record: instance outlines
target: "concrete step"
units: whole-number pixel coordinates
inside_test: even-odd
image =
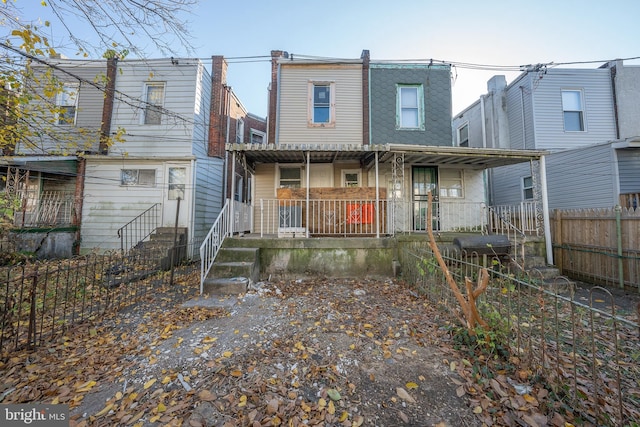
[[[258,271],[257,273],[256,263],[247,261],[221,262],[215,261],[209,274],[209,277],[216,278],[221,278],[244,277],[251,280],[257,281]]]
[[[216,256],[216,262],[241,262],[239,261],[258,262],[259,248],[232,248],[222,247],[218,252]]]
[[[206,278],[203,284],[203,294],[210,295],[230,295],[243,293],[247,291],[249,286],[249,279],[245,277],[233,277],[231,278]]]

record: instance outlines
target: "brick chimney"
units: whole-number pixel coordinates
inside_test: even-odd
[[[275,144],[277,116],[278,88],[278,61],[283,55],[283,51],[279,50],[273,50],[271,53],[271,81],[269,91],[268,122],[267,124],[268,144]]]
[[[226,85],[226,76],[228,64],[223,56],[212,56],[212,79],[211,96],[208,155],[214,157],[222,157],[225,151],[227,116],[229,112],[228,97],[228,89]]]

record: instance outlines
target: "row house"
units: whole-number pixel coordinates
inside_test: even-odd
[[[579,68],[548,68],[544,66],[530,66],[508,85],[504,76],[495,76],[488,83],[488,92],[453,118],[454,145],[464,147],[545,150],[550,153],[546,158],[548,201],[550,209],[597,208],[609,208],[618,205],[632,209],[640,205],[640,131],[640,122],[636,119],[640,113],[640,66],[627,65],[621,60],[615,60],[594,69]],[[489,170],[490,193],[488,198],[492,204],[510,209],[514,206],[523,212],[540,203],[541,195],[536,185],[542,178],[534,168],[521,164]]]
[[[486,232],[489,225],[485,176],[487,169],[505,165],[536,162],[544,155],[542,151],[456,146],[452,144],[451,115],[451,72],[449,64],[373,61],[366,49],[358,59],[328,59],[308,58],[273,50],[272,59],[267,140],[262,145],[248,142],[226,144],[229,154],[247,165],[254,177],[251,213],[253,219],[252,232],[268,235],[315,237],[324,236],[388,236],[400,233],[425,231],[429,227],[439,232],[458,231]],[[433,195],[433,223],[427,224],[428,193]]]
[[[214,56],[211,74],[199,59],[177,58],[142,60],[83,60],[49,59],[37,68],[43,73],[53,71],[57,79],[63,82],[63,89],[52,99],[42,98],[56,105],[55,132],[42,133],[36,138],[19,142],[12,153],[2,157],[7,180],[6,190],[20,195],[23,201],[21,214],[16,216],[16,225],[21,229],[41,229],[51,235],[51,229],[56,230],[58,244],[64,246],[56,255],[101,250],[128,249],[164,227],[179,227],[185,242],[199,246],[229,195],[225,190],[227,182],[243,182],[246,178],[241,169],[231,168],[220,142],[259,140],[255,135],[266,135],[266,124],[264,120],[247,112],[226,82],[226,61]],[[245,201],[248,193],[245,189],[234,196],[238,201]],[[236,177],[231,177],[227,171],[236,169]]]

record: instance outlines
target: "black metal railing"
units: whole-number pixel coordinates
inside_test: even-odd
[[[121,246],[121,251],[124,253],[148,237],[158,228],[160,219],[161,205],[160,203],[156,203],[137,216],[122,227],[118,229],[118,237],[120,238]]]

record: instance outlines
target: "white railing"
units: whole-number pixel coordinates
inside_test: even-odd
[[[16,212],[14,216],[14,224],[19,227],[33,227],[59,225],[70,225],[73,223],[74,205],[74,192],[64,191],[18,191],[17,195],[20,197],[22,204],[21,210]]]
[[[232,230],[230,227],[230,208],[231,204],[228,198],[216,220],[200,247],[201,271],[200,294],[203,293],[204,282],[214,262],[216,256],[225,238],[232,234]]]
[[[251,205],[237,201],[233,201],[233,222],[232,233],[237,232],[241,234],[251,231],[252,220],[253,216],[252,213],[253,211]]]
[[[542,232],[542,227],[537,216],[537,202],[522,202],[517,205],[497,205],[489,207],[489,229],[492,233],[509,235],[515,232],[532,235],[540,235]]]
[[[397,232],[425,232],[428,202],[403,202],[384,200],[379,201],[359,199],[337,200],[333,199],[309,200],[308,210],[305,199],[261,199],[255,207],[255,217],[260,219],[253,230],[262,236],[276,234],[280,236],[302,237],[307,236],[368,236],[391,235]],[[487,227],[486,209],[484,203],[474,202],[441,201],[433,203],[434,215],[432,225],[434,230],[443,231],[451,231],[484,232]]]

